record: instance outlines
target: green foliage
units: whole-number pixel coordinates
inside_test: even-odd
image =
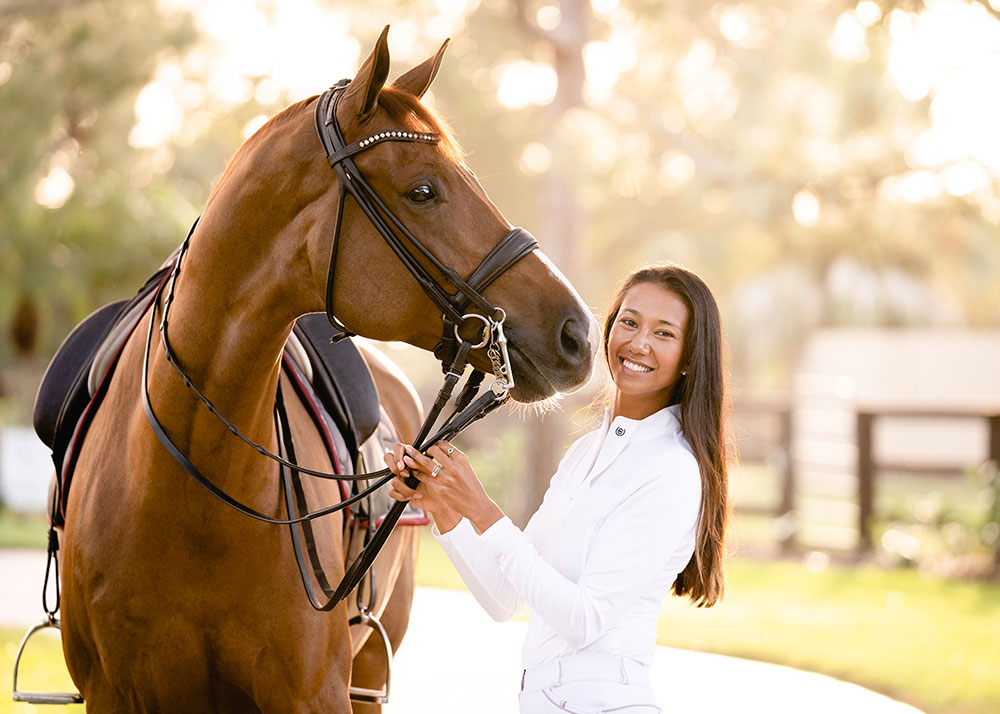
[[[0,85],[0,131],[6,138],[0,149],[0,324],[27,322],[28,333],[19,347],[0,339],[0,364],[8,362],[18,353],[51,352],[72,325],[102,302],[131,294],[177,240],[178,222],[183,219],[173,183],[161,174],[142,180],[154,159],[152,150],[140,151],[129,145],[136,97],[157,71],[159,63],[194,40],[191,24],[184,16],[163,17],[155,0],[128,2],[91,2],[25,6],[20,16],[6,17],[0,27],[0,68],[5,79]]]
[[[48,523],[44,514],[23,514],[15,513],[0,505],[0,548],[30,548],[45,549],[47,542]]]

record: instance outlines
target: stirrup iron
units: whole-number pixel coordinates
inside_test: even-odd
[[[379,637],[384,647],[387,667],[386,672],[386,682],[383,688],[379,690],[351,686],[349,690],[349,698],[354,701],[384,704],[388,703],[391,679],[392,660],[393,656],[389,638],[380,621],[365,608],[361,610],[359,615],[352,618],[349,622],[349,627],[360,625],[366,625],[372,628]]]
[[[14,662],[13,673],[13,688],[12,695],[13,701],[34,704],[68,705],[78,703],[83,703],[84,699],[79,692],[66,693],[52,693],[33,691],[18,691],[18,668],[28,640],[36,633],[44,629],[52,628],[61,631],[59,619],[52,617],[31,628],[22,640]]]

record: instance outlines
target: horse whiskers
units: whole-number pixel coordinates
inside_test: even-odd
[[[565,410],[562,399],[562,394],[557,393],[545,399],[529,403],[517,402],[510,400],[507,404],[511,414],[515,414],[519,417],[523,419],[527,417],[540,417],[552,412]]]

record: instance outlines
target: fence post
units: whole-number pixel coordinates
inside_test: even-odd
[[[783,456],[783,479],[780,509],[780,517],[785,520],[788,527],[787,536],[781,541],[781,549],[785,552],[795,551],[797,535],[797,516],[795,512],[795,492],[796,488],[795,465],[793,450],[794,419],[792,407],[789,405],[780,411],[780,438]]]
[[[859,533],[858,550],[866,553],[872,549],[871,519],[873,510],[873,504],[875,469],[873,449],[873,430],[874,414],[866,412],[858,411],[856,415],[856,424],[858,496],[859,515],[858,526]]]
[[[994,471],[994,479],[1000,478],[1000,475],[997,475],[1000,470],[1000,414],[992,414],[987,417],[989,436],[988,444],[989,446],[988,457],[992,464]],[[1000,542],[994,543],[994,551],[993,576],[1000,575]],[[1000,498],[1000,485],[994,481],[994,498]],[[997,504],[994,504],[994,515],[997,511]]]
[[[989,432],[989,447],[988,458],[993,461],[996,467],[1000,469],[1000,414],[994,414],[987,417]]]

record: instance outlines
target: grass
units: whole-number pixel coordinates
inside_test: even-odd
[[[47,542],[48,523],[45,514],[23,514],[15,513],[7,509],[0,507],[0,547],[9,548],[34,548],[45,549]]]

